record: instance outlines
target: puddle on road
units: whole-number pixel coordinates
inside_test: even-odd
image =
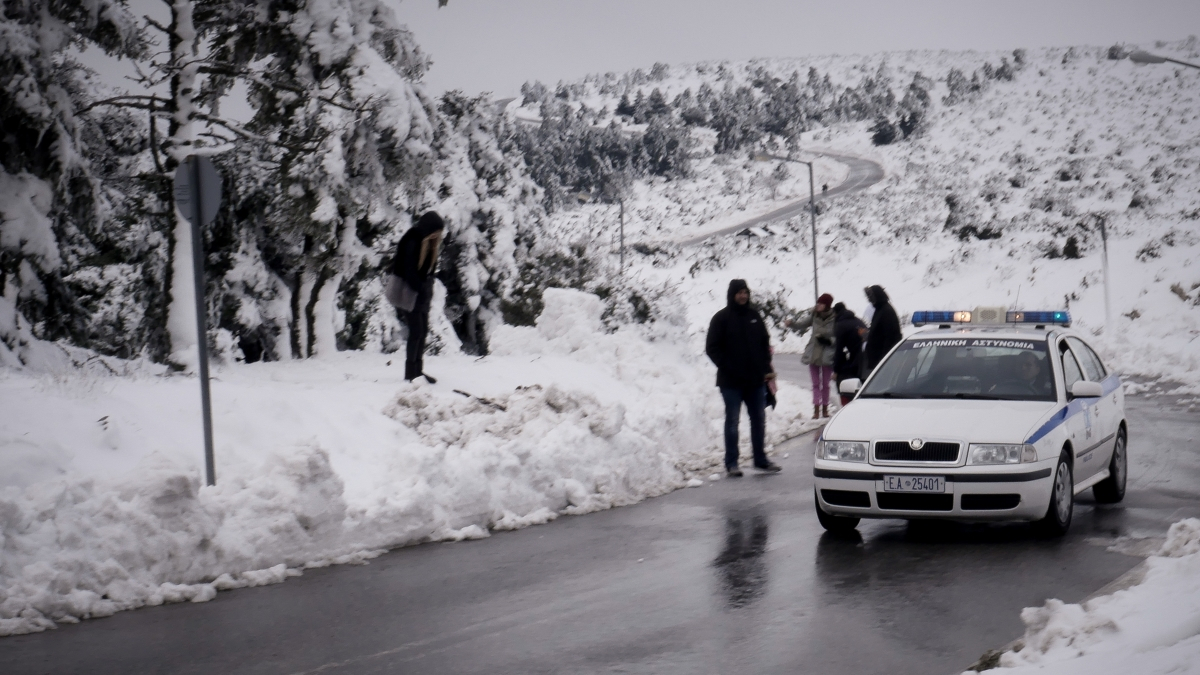
[[[1166,541],[1166,537],[1138,537],[1122,536],[1114,539],[1091,537],[1085,539],[1086,542],[1092,545],[1105,547],[1107,551],[1135,557],[1145,558],[1156,554]]]

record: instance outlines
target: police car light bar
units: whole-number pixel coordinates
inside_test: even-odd
[[[1019,323],[1050,324],[1066,326],[1070,326],[1071,321],[1069,312],[1065,311],[1008,311],[1006,318],[1007,323]]]
[[[972,315],[970,311],[917,311],[912,313],[911,322],[913,326],[922,326],[928,324],[970,323],[972,319]]]

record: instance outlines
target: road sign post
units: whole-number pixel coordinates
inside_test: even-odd
[[[215,469],[206,327],[206,312],[203,243],[200,229],[215,219],[221,200],[221,181],[211,161],[206,157],[191,155],[176,169],[174,180],[174,197],[178,209],[191,225],[197,332],[197,340],[205,452],[206,484],[215,486]]]

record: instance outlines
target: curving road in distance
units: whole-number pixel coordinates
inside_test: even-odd
[[[818,201],[846,194],[864,190],[883,179],[885,173],[882,166],[869,160],[827,152],[810,152],[830,158],[847,165],[850,171],[846,179],[839,185],[815,196]],[[804,198],[771,212],[748,220],[733,226],[682,241],[683,246],[696,245],[709,239],[739,232],[747,228],[785,219],[807,213],[809,209],[809,198]],[[782,160],[787,158],[771,157]]]

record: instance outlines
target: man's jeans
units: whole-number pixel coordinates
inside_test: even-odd
[[[767,466],[768,460],[764,452],[766,385],[742,389],[722,386],[720,389],[726,408],[724,431],[725,441],[725,467],[729,469],[738,466],[738,427],[742,403],[745,403],[750,421],[750,437],[755,467]]]

